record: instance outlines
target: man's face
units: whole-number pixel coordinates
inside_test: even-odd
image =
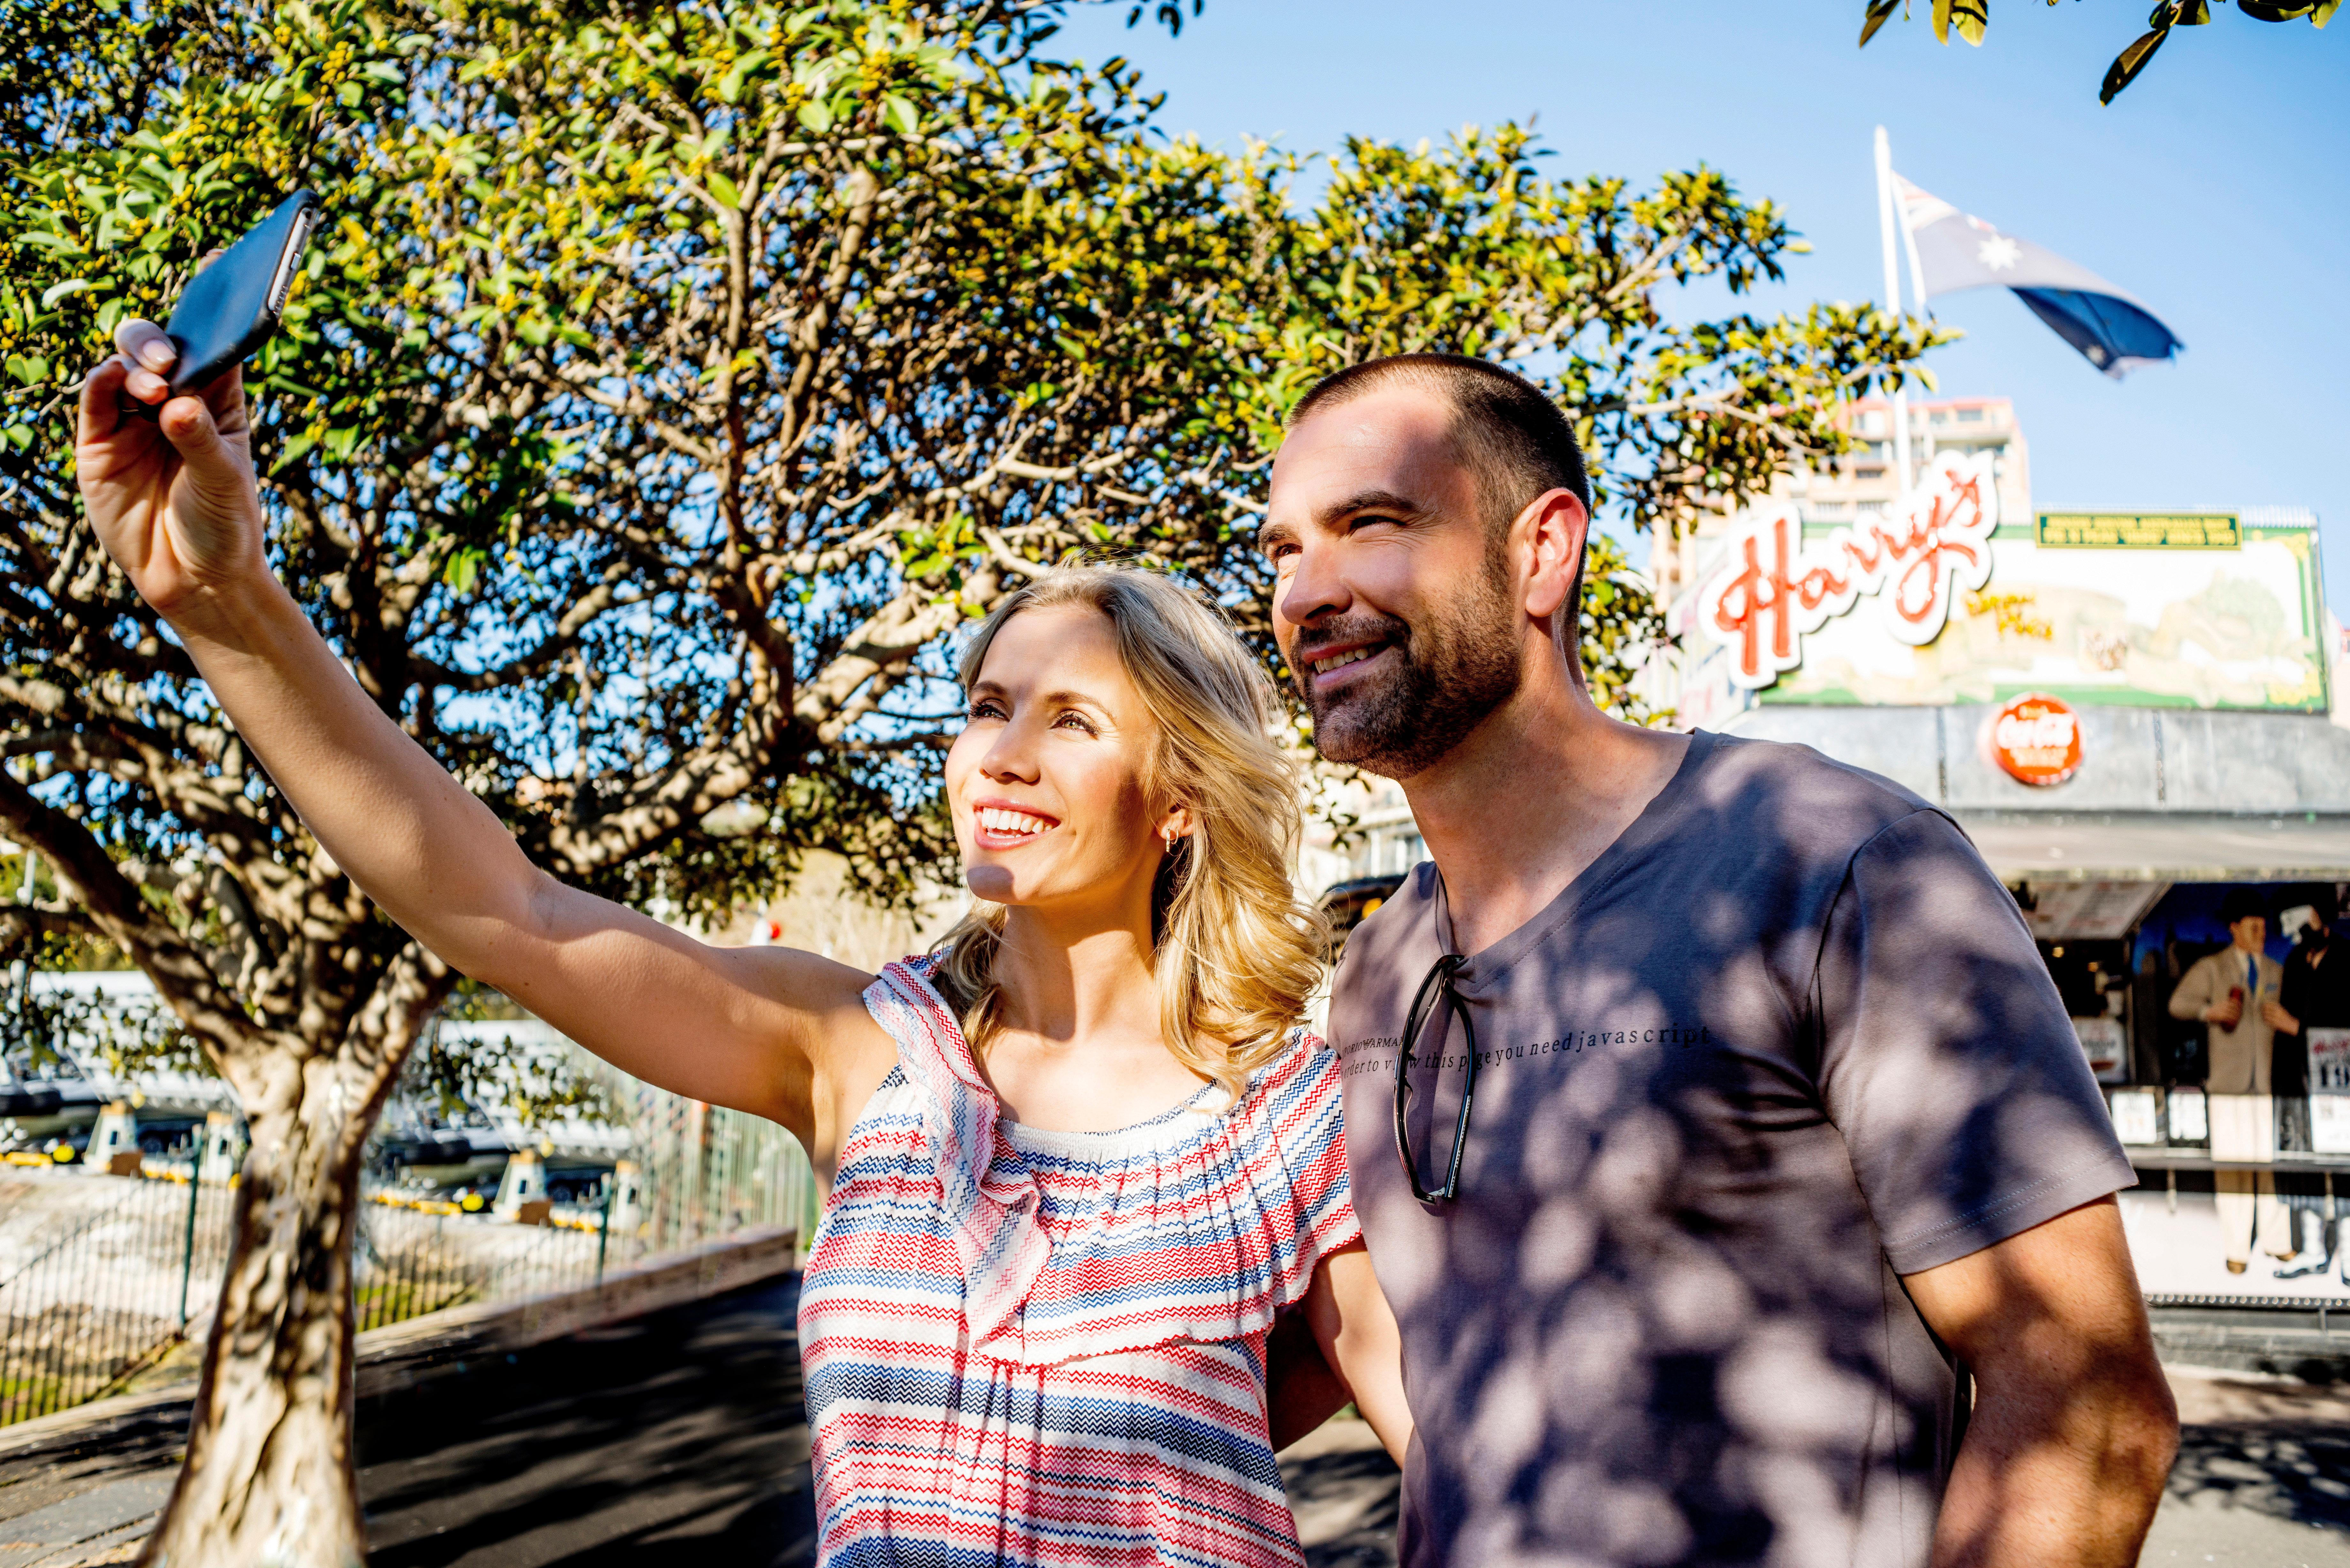
[[[1451,410],[1440,393],[1401,382],[1316,410],[1288,434],[1274,466],[1269,513],[1259,541],[1277,574],[1274,602],[1276,638],[1314,720],[1316,745],[1325,755],[1396,779],[1409,779],[1443,756],[1518,690],[1525,626],[1506,554],[1488,534],[1474,478],[1460,460],[1450,434]]]
[[[2254,953],[2262,950],[2265,942],[2266,919],[2263,915],[2248,916],[2230,924],[2230,928],[2235,945],[2244,952]]]

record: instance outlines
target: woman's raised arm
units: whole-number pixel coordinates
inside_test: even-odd
[[[159,327],[133,320],[117,330],[121,354],[90,373],[81,393],[77,455],[79,485],[96,534],[143,597],[170,621],[239,733],[336,864],[400,925],[453,968],[496,987],[585,1046],[640,1077],[681,1094],[765,1115],[795,1131],[827,1167],[841,1088],[888,1070],[868,1071],[889,1043],[860,1005],[867,975],[805,952],[712,948],[611,902],[564,886],[532,865],[500,823],[364,695],[268,567],[240,373],[233,370],[202,395],[172,399],[153,423],[120,413],[120,395],[159,402],[172,349]]]

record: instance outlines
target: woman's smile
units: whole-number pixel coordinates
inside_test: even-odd
[[[978,847],[993,850],[1015,848],[1033,842],[1059,825],[1058,819],[1013,803],[1000,801],[974,802],[975,839]]]

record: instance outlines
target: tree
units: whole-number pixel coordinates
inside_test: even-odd
[[[182,1478],[147,1555],[176,1563],[347,1563],[364,1549],[349,1466],[351,1235],[363,1144],[415,1036],[457,979],[369,907],[309,837],[76,514],[66,413],[74,379],[125,314],[159,314],[203,255],[305,182],[328,207],[278,336],[247,368],[275,564],[371,697],[487,803],[555,875],[673,915],[710,915],[773,884],[811,846],[839,851],[876,891],[903,890],[946,850],[934,801],[947,638],[1071,549],[1141,555],[1217,592],[1266,648],[1254,493],[1287,400],[1320,370],[1388,348],[1461,348],[1535,369],[1575,405],[1617,504],[1639,524],[1671,528],[1760,487],[1792,452],[1839,447],[1832,413],[1939,340],[1930,327],[1840,306],[1779,321],[1668,322],[1653,296],[1673,279],[1773,276],[1795,241],[1776,213],[1700,170],[1635,196],[1621,181],[1544,182],[1524,130],[1470,131],[1438,151],[1350,142],[1315,203],[1298,199],[1297,160],[1161,140],[1132,71],[1058,64],[1043,53],[1059,5],[953,0],[636,7],[594,0],[11,1],[19,72],[0,94],[0,343],[11,387],[0,420],[0,710],[14,771],[0,778],[0,822],[57,872],[57,894],[16,910],[16,940],[104,939],[138,963],[243,1100],[254,1143]]]
[[[2148,19],[2148,29],[2133,42],[2111,63],[2100,87],[2100,104],[2107,104],[2136,78],[2176,27],[2209,25],[2213,0],[2158,0]],[[1989,0],[1931,0],[1931,21],[1938,39],[1947,47],[1953,30],[1972,46],[1981,46],[1987,29]],[[2323,28],[2339,6],[2342,0],[2237,0],[2238,8],[2250,18],[2267,23],[2282,23],[2306,17],[2315,28]],[[1865,47],[1898,8],[1907,16],[1910,0],[1866,0],[1859,44]]]

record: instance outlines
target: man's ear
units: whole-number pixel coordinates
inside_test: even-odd
[[[1565,604],[1582,565],[1590,521],[1588,511],[1572,491],[1558,487],[1542,493],[1523,509],[1513,527],[1530,568],[1525,587],[1523,607],[1529,618],[1550,622]]]

